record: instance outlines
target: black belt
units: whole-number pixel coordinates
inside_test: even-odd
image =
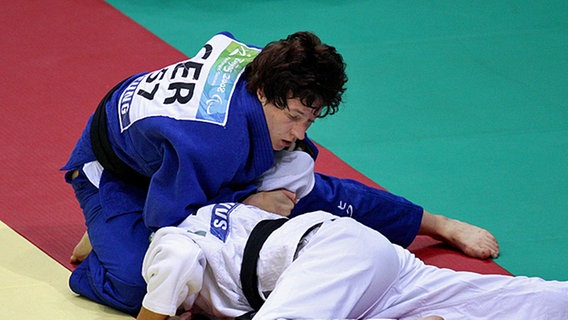
[[[265,301],[260,295],[258,289],[258,281],[257,268],[260,251],[264,243],[272,232],[280,227],[290,219],[284,218],[280,219],[270,220],[262,220],[254,227],[245,246],[243,256],[243,260],[241,265],[240,278],[244,294],[251,307],[255,310],[258,311]]]
[[[106,105],[114,92],[119,89],[121,85],[126,81],[122,81],[106,94],[99,104],[93,116],[90,131],[90,138],[93,152],[98,162],[102,165],[104,169],[121,179],[133,182],[139,184],[148,184],[149,178],[139,173],[133,169],[118,157],[114,151],[108,138],[107,124]]]

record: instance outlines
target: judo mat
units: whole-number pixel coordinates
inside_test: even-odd
[[[120,1],[82,1],[70,3],[63,0],[4,2],[0,13],[2,61],[2,115],[0,119],[0,139],[2,166],[0,170],[0,230],[1,249],[0,317],[21,318],[86,319],[110,319],[128,317],[75,296],[67,287],[67,278],[73,267],[68,261],[73,247],[85,230],[80,209],[58,169],[64,164],[94,107],[107,90],[127,75],[164,66],[190,55],[213,33],[226,30],[251,43],[262,44],[303,28],[315,31],[345,54],[350,82],[344,110],[332,118],[319,121],[310,129],[312,138],[323,147],[316,165],[317,170],[378,186],[376,182],[436,212],[480,225],[493,231],[501,242],[502,256],[496,262],[537,250],[541,254],[518,263],[527,266],[512,273],[567,280],[566,213],[567,180],[566,157],[568,148],[566,92],[560,90],[557,81],[566,80],[567,68],[566,24],[554,24],[568,12],[563,2],[545,2],[546,8],[532,9],[530,22],[544,32],[521,29],[522,36],[537,44],[539,35],[553,45],[539,53],[546,58],[555,58],[554,66],[531,71],[537,74],[549,72],[553,75],[546,92],[514,78],[509,80],[525,89],[516,99],[520,102],[533,94],[545,94],[547,105],[515,104],[515,118],[507,117],[508,108],[497,113],[512,125],[496,133],[498,125],[478,128],[466,121],[476,115],[483,124],[496,114],[486,114],[494,105],[483,105],[482,115],[461,110],[457,116],[443,99],[457,95],[474,96],[457,85],[448,88],[429,82],[430,96],[401,94],[379,110],[394,93],[404,89],[396,84],[400,79],[379,83],[369,71],[391,75],[396,66],[410,69],[398,50],[420,48],[414,55],[427,59],[435,48],[454,35],[446,34],[421,40],[414,38],[390,48],[388,38],[380,48],[365,28],[378,23],[375,33],[392,21],[366,20],[369,11],[388,13],[399,12],[400,22],[410,20],[409,10],[394,2],[385,2],[383,9],[368,1],[345,4],[338,2],[270,2],[265,3],[243,2],[239,8],[230,7],[228,2],[190,5],[186,2]],[[494,262],[471,259],[429,238],[419,237],[409,248],[428,263],[460,270],[508,274],[507,270]],[[512,25],[528,14],[526,6],[512,4],[506,8]],[[384,55],[372,60],[382,68],[378,71],[360,63],[358,52],[367,51]],[[420,87],[427,79],[423,67],[415,65],[416,76],[403,81],[409,88]],[[515,131],[521,117],[529,117],[536,108],[531,127],[521,132]],[[415,4],[424,12],[458,12],[447,5],[431,7]],[[385,29],[393,33],[390,44],[405,36],[404,24]],[[491,154],[473,156],[465,149],[480,146],[489,149]],[[490,15],[481,22],[499,18],[501,7],[486,8]],[[512,76],[485,60],[486,67],[506,78]],[[504,158],[502,153],[513,153],[524,148],[523,159]],[[460,61],[446,60],[452,69],[468,65]],[[349,18],[349,10],[354,10],[366,19]],[[425,126],[446,124],[430,132],[422,131]],[[498,96],[500,91],[519,87],[496,87],[491,93]],[[498,168],[501,180],[490,179]],[[463,13],[458,17],[467,21],[474,18]],[[415,137],[409,139],[401,133],[407,130]],[[473,166],[475,171],[461,172],[466,166]],[[420,123],[441,117],[437,123]],[[401,117],[409,121],[399,128]],[[496,85],[497,78],[484,79]],[[486,161],[483,167],[476,166],[481,159]],[[525,191],[513,197],[512,191]],[[441,27],[428,19],[433,28]],[[493,36],[500,41],[498,29]],[[446,132],[458,132],[450,138]],[[423,110],[415,106],[424,102]],[[557,271],[547,275],[543,270]]]
[[[0,258],[0,294],[1,304],[0,316],[4,319],[86,319],[90,320],[103,319],[131,319],[133,318],[107,307],[93,303],[86,299],[71,295],[66,282],[71,272],[62,266],[35,246],[23,238],[0,221],[0,246],[2,254]]]

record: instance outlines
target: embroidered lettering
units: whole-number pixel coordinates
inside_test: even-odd
[[[229,232],[230,222],[230,213],[240,204],[234,203],[220,203],[213,206],[211,213],[211,220],[210,233],[222,241],[225,242]]]
[[[352,205],[347,203],[347,202],[340,201],[338,207],[341,211],[344,211],[347,216],[352,217],[353,213],[353,207]]]

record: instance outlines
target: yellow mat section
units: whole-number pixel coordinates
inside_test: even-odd
[[[0,319],[56,319],[60,320],[71,319],[81,319],[85,320],[96,319],[134,319],[129,316],[109,308],[87,300],[74,294],[68,287],[67,282],[71,272],[36,247],[0,221]]]

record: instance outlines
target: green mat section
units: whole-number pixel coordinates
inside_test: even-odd
[[[299,30],[315,31],[325,41],[337,47],[346,59],[350,80],[342,111],[334,117],[318,121],[309,132],[312,137],[363,173],[392,191],[424,206],[428,210],[471,222],[491,230],[500,240],[503,255],[496,262],[514,274],[538,276],[548,279],[568,280],[568,90],[568,1],[501,1],[491,2],[449,1],[215,1],[209,2],[112,0],[111,4],[170,44],[188,55],[193,55],[210,36],[220,31],[229,31],[245,42],[261,45]]]

